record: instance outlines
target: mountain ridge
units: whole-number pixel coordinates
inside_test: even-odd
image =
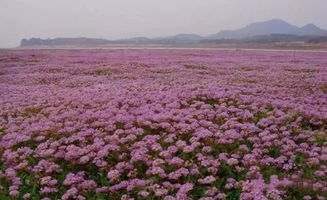
[[[72,38],[65,38],[61,37],[50,39],[42,39],[38,38],[22,39],[19,47],[38,46],[92,46],[115,45],[133,44],[138,45],[143,44],[148,45],[152,44],[163,45],[177,45],[196,44],[202,41],[214,41],[218,40],[231,39],[243,41],[255,41],[256,36],[264,36],[266,41],[276,41],[276,38],[282,42],[285,37],[283,35],[287,35],[287,41],[300,39],[305,41],[308,39],[317,41],[321,41],[319,37],[327,36],[327,30],[322,29],[313,24],[310,23],[304,26],[300,27],[290,24],[280,19],[273,19],[268,21],[252,23],[242,28],[234,30],[224,30],[214,34],[203,36],[196,34],[192,34],[184,33],[166,37],[149,38],[145,37],[138,37],[115,40],[82,37]],[[309,37],[297,37],[299,36],[311,36]],[[294,37],[294,39],[290,39],[290,37]],[[311,38],[314,36],[318,38]],[[281,34],[281,37],[277,36]],[[262,37],[259,38],[262,40]]]
[[[303,36],[304,35],[327,35],[327,30],[322,29],[313,24],[308,24],[302,27],[295,26],[288,23],[283,20],[279,19],[273,19],[266,21],[262,22],[258,22],[252,23],[242,28],[234,30],[224,30],[219,32],[215,34],[209,35],[208,39],[229,39],[242,38],[254,36],[259,35],[282,34],[299,35]]]

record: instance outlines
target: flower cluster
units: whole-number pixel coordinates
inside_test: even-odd
[[[327,54],[323,52],[235,51],[199,50],[16,50],[0,52],[0,199],[60,199],[64,200],[75,199],[81,200],[88,199],[153,199],[178,200],[199,199],[203,200],[236,199],[250,200],[255,199],[327,199]]]

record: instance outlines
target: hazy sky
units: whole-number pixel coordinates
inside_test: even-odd
[[[275,18],[279,18],[298,26],[302,26],[308,23],[313,23],[322,28],[327,29],[327,0],[160,0],[47,0],[0,0],[0,47],[13,47],[18,46],[21,38],[39,37],[43,38],[64,37],[76,37],[80,36],[113,39],[143,36],[151,37],[168,36],[180,33],[195,33],[204,35],[212,34],[224,29],[234,29],[239,28],[253,22],[268,20]]]

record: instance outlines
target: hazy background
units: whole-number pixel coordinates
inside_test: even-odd
[[[21,39],[35,37],[45,38],[64,37],[88,37],[114,39],[143,36],[149,37],[168,36],[181,33],[194,33],[203,35],[212,34],[224,29],[236,29],[246,25],[249,23],[277,18],[282,19],[290,23],[298,26],[302,26],[308,23],[313,23],[322,28],[327,29],[327,0],[160,0],[48,0],[0,0],[0,48],[13,47],[18,46]]]

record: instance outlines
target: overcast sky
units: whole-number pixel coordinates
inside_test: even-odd
[[[21,39],[35,37],[45,38],[62,37],[80,37],[78,36],[112,39],[143,36],[149,37],[168,36],[181,33],[194,33],[203,35],[212,34],[224,29],[236,29],[246,25],[249,23],[277,18],[281,19],[298,26],[302,26],[308,23],[313,23],[322,28],[327,29],[327,0],[160,0],[48,0],[0,0],[0,47],[13,47],[18,46]]]

